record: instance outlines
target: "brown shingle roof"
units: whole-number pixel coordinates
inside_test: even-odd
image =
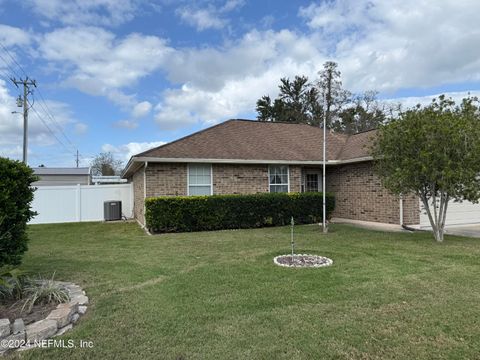
[[[138,157],[173,158],[212,159],[272,160],[299,161],[323,161],[322,153],[323,139],[323,129],[309,125],[272,122],[263,122],[248,120],[230,120],[217,125],[172,142],[136,155]],[[369,155],[361,147],[368,138],[362,134],[350,136],[328,131],[327,136],[327,160],[341,160],[345,154],[345,160]]]

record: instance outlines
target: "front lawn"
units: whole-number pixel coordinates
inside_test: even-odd
[[[30,248],[24,259],[23,268],[35,274],[50,275],[56,270],[56,279],[76,282],[86,290],[91,302],[87,313],[63,339],[92,340],[95,347],[86,349],[65,349],[53,348],[23,352],[22,357],[30,358],[101,359],[424,359],[474,359],[480,355],[480,240],[447,236],[444,244],[435,243],[430,233],[404,234],[375,232],[337,224],[327,237],[314,225],[296,227],[298,252],[324,255],[333,259],[333,266],[319,269],[289,269],[275,266],[272,260],[275,255],[289,253],[290,227],[148,236],[134,223],[84,223],[79,224],[29,226]]]

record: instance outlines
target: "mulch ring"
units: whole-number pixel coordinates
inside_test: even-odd
[[[292,255],[281,255],[274,258],[274,264],[285,267],[323,267],[332,265],[333,261],[329,258],[317,255],[305,254],[296,254]]]

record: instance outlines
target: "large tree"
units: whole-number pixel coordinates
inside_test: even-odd
[[[287,78],[280,79],[279,91],[279,95],[274,101],[267,95],[258,100],[256,109],[258,114],[257,119],[260,121],[275,121],[299,123],[314,125],[318,125],[322,109],[319,103],[319,92],[308,80],[307,76],[295,76],[293,81]]]
[[[467,201],[478,202],[480,195],[480,111],[478,98],[465,98],[460,105],[442,95],[438,100],[434,99],[430,105],[423,107],[419,105],[412,109],[402,112],[397,119],[380,128],[372,149],[377,171],[385,187],[397,195],[413,193],[419,196],[430,221],[436,241],[443,241],[446,217],[449,201]]]
[[[376,100],[376,91],[368,91],[360,95],[352,96],[351,92],[343,88],[340,71],[336,62],[326,62],[322,70],[318,72],[319,78],[311,83],[306,76],[295,76],[294,81],[284,77],[280,81],[278,98],[272,99],[268,94],[257,100],[257,121],[275,121],[310,124],[316,126],[323,126],[324,111],[327,127],[336,131],[348,133],[353,133],[373,129],[386,120],[385,107]]]
[[[111,176],[120,174],[123,165],[122,161],[115,159],[112,153],[108,152],[98,154],[92,161],[91,164],[92,175],[96,175]]]

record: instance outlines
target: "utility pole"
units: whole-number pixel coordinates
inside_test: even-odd
[[[29,87],[32,86],[36,87],[36,80],[31,80],[27,77],[24,79],[17,80],[16,78],[12,78],[11,80],[16,86],[23,85],[23,100],[21,96],[17,99],[17,107],[23,107],[23,117],[24,121],[23,136],[23,161],[26,165],[27,163],[28,139],[28,109],[29,111],[28,102],[28,95],[33,94]]]
[[[77,148],[76,153],[76,166],[78,169],[79,165],[79,152]]]

